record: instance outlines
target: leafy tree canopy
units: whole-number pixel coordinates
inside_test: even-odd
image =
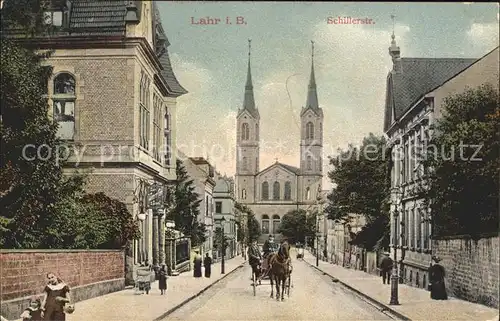
[[[206,227],[204,223],[198,221],[198,217],[200,212],[199,208],[202,200],[197,192],[195,192],[194,180],[189,175],[182,161],[177,159],[176,164],[176,168],[177,180],[174,187],[173,198],[173,203],[174,205],[167,209],[167,216],[175,221],[176,228],[187,236],[191,238],[192,246],[195,247],[206,241]]]
[[[259,222],[255,216],[255,215],[251,209],[246,205],[238,202],[235,202],[235,209],[241,212],[246,213],[247,219],[247,231],[245,231],[247,238],[248,242],[251,242],[258,239],[261,235],[261,230]]]
[[[500,119],[498,91],[489,85],[484,85],[477,88],[468,90],[463,93],[448,97],[444,102],[443,109],[443,116],[433,128],[435,133],[427,146],[427,156],[424,163],[428,180],[426,185],[422,185],[420,190],[427,200],[427,205],[431,208],[434,236],[455,235],[477,235],[481,233],[498,232],[498,199],[500,167],[500,142],[499,131]]]
[[[334,168],[327,174],[335,187],[328,196],[328,203],[325,209],[329,219],[340,221],[348,221],[349,214],[359,214],[365,216],[367,224],[359,240],[352,241],[371,249],[389,230],[389,211],[388,200],[390,189],[390,183],[388,173],[390,159],[386,156],[385,139],[371,134],[364,138],[360,146],[351,145],[345,150],[340,150],[338,157],[329,159]]]
[[[315,238],[314,237],[316,233],[316,213],[309,214],[304,210],[300,209],[290,211],[283,216],[278,230],[279,233],[288,238],[289,242],[293,244],[299,242],[305,243],[306,236],[307,237]]]

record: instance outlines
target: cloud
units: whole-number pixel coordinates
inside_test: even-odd
[[[177,147],[190,157],[208,157],[211,163],[221,172],[230,174],[234,173],[235,165],[235,140],[236,112],[227,112],[220,105],[224,103],[218,100],[215,87],[216,79],[210,70],[194,62],[185,60],[174,53],[171,57],[178,81],[190,92],[178,98],[177,103]]]
[[[385,97],[386,76],[392,65],[388,50],[392,30],[383,30],[364,25],[328,25],[323,21],[309,30],[310,37],[315,40],[315,70],[319,102],[324,112],[324,188],[330,187],[326,174],[330,169],[328,157],[336,152],[338,147],[344,147],[351,143],[358,144],[370,131],[382,135],[383,109]],[[236,112],[230,112],[229,102],[218,96],[215,86],[218,82],[215,74],[205,67],[191,61],[186,61],[176,55],[172,55],[172,62],[179,80],[188,90],[189,94],[179,97],[177,107],[178,146],[189,156],[208,156],[219,171],[233,175],[235,170]],[[300,111],[305,104],[310,72],[311,57],[308,52],[301,55],[296,52],[288,52],[281,48],[282,58],[264,73],[254,77],[254,90],[256,102],[261,115],[261,144],[260,167],[262,169],[274,163],[276,157],[281,162],[295,166],[299,165],[300,143]],[[395,25],[396,43],[401,47],[403,56],[411,56],[408,47],[409,26]],[[233,94],[241,96],[240,91]],[[222,149],[222,153],[215,150]]]
[[[470,27],[466,34],[467,40],[471,43],[473,52],[479,57],[485,54],[493,49],[499,45],[499,35],[498,22],[494,23],[473,23]],[[498,20],[498,13],[497,18]]]

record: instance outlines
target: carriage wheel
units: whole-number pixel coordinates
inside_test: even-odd
[[[256,282],[257,282],[255,273],[253,272],[252,271],[253,291],[253,295],[256,296]]]

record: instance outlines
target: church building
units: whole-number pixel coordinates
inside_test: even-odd
[[[317,91],[314,70],[314,44],[312,41],[312,52],[311,71],[306,102],[300,113],[301,124],[300,155],[300,163],[299,167],[281,163],[277,161],[273,164],[263,169],[259,167],[259,145],[260,115],[254,97],[249,50],[247,77],[245,88],[243,104],[237,115],[237,155],[235,180],[237,195],[237,201],[248,206],[255,214],[260,224],[262,232],[260,242],[266,239],[269,234],[273,234],[279,240],[278,229],[282,217],[291,210],[303,209],[307,210],[316,205],[316,196],[320,194],[323,175],[322,171],[323,119],[323,112],[318,103]]]

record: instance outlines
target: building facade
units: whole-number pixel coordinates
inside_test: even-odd
[[[87,193],[102,192],[125,203],[130,212],[137,218],[141,218],[142,239],[136,242],[130,255],[135,263],[146,260],[155,264],[164,263],[163,238],[163,212],[161,208],[152,204],[153,196],[161,198],[163,187],[175,180],[175,151],[171,149],[176,140],[176,98],[188,92],[178,82],[173,72],[168,53],[169,42],[162,26],[158,10],[154,2],[130,1],[116,1],[110,2],[83,0],[61,0],[52,2],[45,15],[51,24],[49,34],[29,38],[27,45],[33,44],[42,50],[53,50],[53,54],[43,64],[53,67],[53,74],[48,85],[49,114],[59,125],[58,136],[70,144],[72,151],[64,174],[72,175],[76,170],[88,174]],[[11,3],[15,5],[15,1],[5,1],[4,8]]]
[[[198,220],[201,223],[205,224],[206,228],[205,242],[199,246],[200,254],[204,256],[206,252],[212,255],[214,236],[214,201],[213,196],[216,176],[215,169],[204,157],[187,157],[182,151],[178,151],[178,156],[182,161],[190,178],[193,179],[194,191],[198,195],[200,203],[199,209]]]
[[[301,111],[301,139],[299,143],[300,153],[300,167],[293,166],[281,163],[276,160],[275,164],[261,170],[259,161],[260,125],[260,115],[255,102],[254,96],[249,52],[247,76],[244,95],[243,106],[237,114],[237,155],[235,180],[237,201],[248,206],[255,214],[261,225],[262,235],[260,241],[264,240],[268,234],[275,234],[279,239],[278,230],[282,218],[289,210],[306,209],[316,202],[317,193],[321,190],[322,174],[323,111],[318,104],[318,100],[313,60],[311,64],[311,71],[306,104]]]
[[[431,261],[432,250],[431,245],[432,230],[430,209],[425,207],[423,199],[419,199],[416,192],[424,177],[424,169],[421,163],[420,153],[429,141],[433,133],[431,127],[441,115],[441,106],[446,97],[486,83],[491,83],[498,88],[498,48],[481,59],[445,58],[401,58],[399,49],[392,34],[392,41],[389,51],[393,61],[393,69],[388,75],[384,127],[385,134],[388,138],[388,150],[392,158],[391,179],[391,249],[397,252],[400,279],[407,284],[423,288],[427,287],[428,279],[427,270]]]
[[[223,230],[225,238],[227,239],[227,245],[225,253],[225,258],[232,258],[236,256],[238,252],[238,227],[234,195],[231,182],[227,177],[218,177],[214,191],[215,209],[215,223],[217,227]]]

